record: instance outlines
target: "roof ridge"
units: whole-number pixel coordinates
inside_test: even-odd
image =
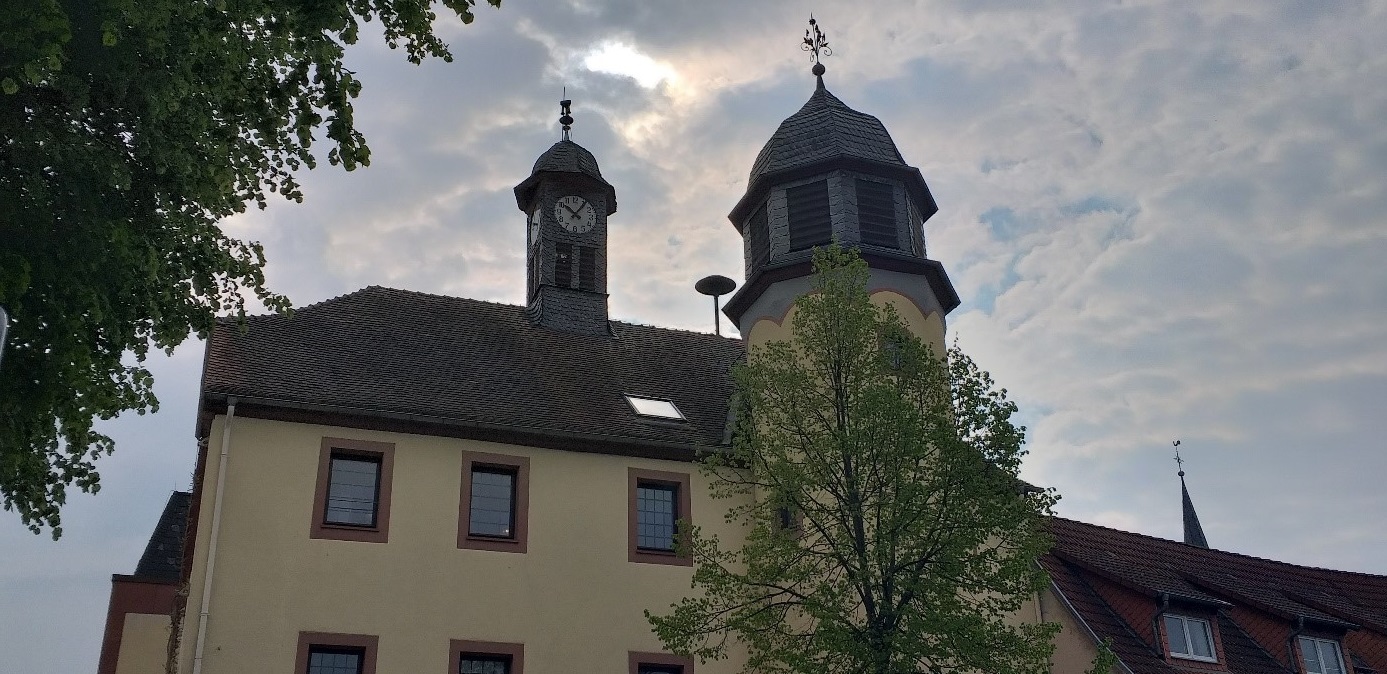
[[[1110,531],[1129,536],[1152,540],[1164,544],[1179,546],[1197,554],[1216,554],[1269,563],[1277,565],[1304,569],[1387,580],[1387,574],[1375,574],[1366,572],[1342,570],[1294,563],[1226,550],[1199,547],[1181,542],[1138,532],[1127,531],[1106,526],[1057,516],[1051,516],[1055,520]]]

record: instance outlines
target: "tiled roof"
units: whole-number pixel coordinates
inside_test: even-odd
[[[1240,604],[1284,619],[1288,625],[1299,619],[1331,629],[1365,625],[1380,630],[1387,624],[1387,577],[1308,567],[1190,545],[1055,517],[1048,524],[1056,543],[1042,561],[1057,587],[1099,639],[1113,638],[1115,652],[1135,674],[1175,671],[1157,655],[1155,647],[1135,635],[1132,627],[1101,599],[1085,579],[1098,576],[1152,596],[1153,611],[1158,595],[1169,593],[1174,598],[1208,603],[1211,608]],[[1236,674],[1272,674],[1286,671],[1268,652],[1230,619],[1227,610],[1219,610],[1220,630],[1230,670]]]
[[[177,581],[180,576],[180,564],[183,557],[183,543],[186,531],[191,494],[185,492],[174,491],[170,496],[133,575],[137,578],[154,580]]]
[[[755,184],[759,177],[837,158],[857,158],[902,167],[906,164],[887,130],[876,117],[851,109],[821,85],[800,110],[784,120],[757,156],[749,177],[749,185]]]
[[[295,311],[292,317],[277,315],[250,317],[243,333],[234,320],[219,321],[209,341],[203,385],[203,396],[229,396],[287,406],[308,405],[369,416],[422,418],[455,425],[483,425],[528,433],[597,436],[628,443],[707,447],[724,445],[732,383],[729,369],[745,356],[742,341],[707,334],[612,322],[612,336],[581,335],[549,330],[529,322],[522,307],[373,286]],[[622,394],[672,400],[687,419],[683,422],[654,420],[635,415]]]
[[[532,175],[545,171],[581,173],[604,183],[597,161],[592,153],[578,144],[570,140],[561,140],[553,145],[538,158],[532,169]]]

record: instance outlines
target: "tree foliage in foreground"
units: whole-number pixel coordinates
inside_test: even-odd
[[[731,453],[706,458],[716,497],[732,501],[728,520],[744,528],[745,543],[729,546],[693,527],[688,542],[695,559],[694,595],[674,605],[670,614],[648,617],[669,650],[706,659],[722,658],[735,640],[750,652],[744,672],[901,674],[978,671],[998,674],[1047,672],[1055,624],[1017,625],[1006,619],[1047,582],[1036,561],[1049,545],[1042,524],[1057,496],[1027,487],[1018,478],[1024,431],[1009,420],[1017,408],[969,358],[955,348],[942,360],[913,335],[892,308],[873,305],[866,291],[867,267],[856,255],[833,248],[816,256],[815,291],[797,301],[792,340],[758,347],[736,373],[741,413]]]
[[[93,461],[113,450],[112,439],[93,430],[93,422],[130,409],[142,413],[158,409],[149,371],[140,365],[151,346],[169,351],[192,332],[205,337],[218,313],[245,314],[245,295],[252,294],[271,309],[287,310],[289,301],[266,288],[260,244],[229,238],[216,223],[253,202],[264,208],[268,192],[302,200],[293,172],[316,163],[311,147],[317,133],[331,146],[326,159],[349,170],[369,163],[369,150],[353,123],[352,103],[362,84],[343,64],[344,47],[357,41],[359,21],[379,20],[390,47],[403,46],[411,63],[431,56],[452,60],[446,46],[433,32],[432,0],[0,0],[0,302],[11,313],[10,346],[0,366],[0,494],[31,530],[61,534],[59,510],[70,484],[92,492],[100,488]],[[474,0],[442,0],[441,5],[470,23]]]

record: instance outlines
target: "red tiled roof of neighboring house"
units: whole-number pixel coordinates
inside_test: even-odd
[[[1056,587],[1076,614],[1100,640],[1111,638],[1114,652],[1132,674],[1181,671],[1184,663],[1164,657],[1163,646],[1153,642],[1151,625],[1136,624],[1122,615],[1144,615],[1141,611],[1115,610],[1094,587],[1112,583],[1146,599],[1153,622],[1161,606],[1172,602],[1217,613],[1227,670],[1239,674],[1287,673],[1287,643],[1262,643],[1252,635],[1265,631],[1238,622],[1234,617],[1247,609],[1285,626],[1286,636],[1298,629],[1315,629],[1332,635],[1349,631],[1344,646],[1357,672],[1387,670],[1387,576],[1348,572],[1297,565],[1186,544],[1055,517],[1048,522],[1055,546],[1042,560]]]

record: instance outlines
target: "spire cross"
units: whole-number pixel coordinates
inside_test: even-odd
[[[566,86],[563,91],[564,95],[564,99],[560,101],[561,109],[561,116],[559,120],[562,126],[562,140],[570,140],[570,130],[574,120],[571,115],[571,100],[567,99],[566,94]]]
[[[1175,449],[1175,456],[1174,460],[1176,461],[1179,468],[1178,476],[1183,478],[1185,474],[1183,470],[1183,461],[1179,454],[1178,448],[1181,444],[1181,440],[1176,440],[1171,443]]]
[[[820,29],[812,14],[809,21],[810,29],[806,30],[801,49],[810,53],[811,61],[815,63],[811,71],[822,84],[822,76],[826,70],[821,61],[822,57],[831,56],[833,52],[829,45],[825,35]]]

